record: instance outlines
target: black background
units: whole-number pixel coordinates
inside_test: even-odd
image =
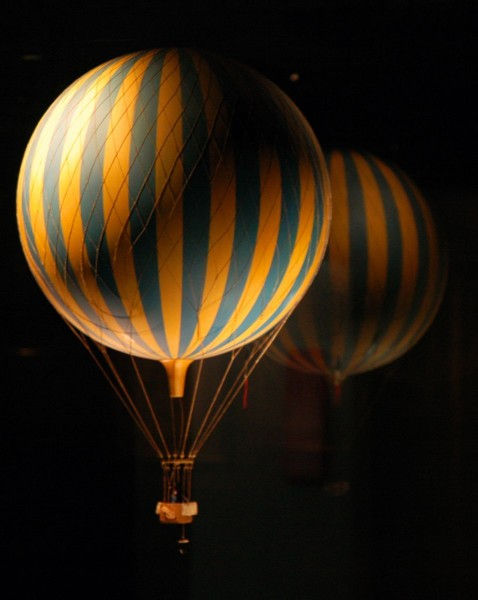
[[[2,501],[5,593],[17,598],[105,597],[110,598],[283,598],[288,600],[381,598],[475,598],[472,551],[476,536],[476,505],[473,501],[473,463],[476,459],[475,398],[477,391],[477,269],[476,99],[474,95],[476,16],[473,4],[459,0],[363,2],[338,1],[296,2],[283,0],[265,3],[103,2],[93,6],[86,3],[20,2],[3,9],[2,108],[2,288],[6,376],[2,401],[3,442]],[[158,525],[152,509],[159,496],[159,470],[88,357],[40,293],[27,268],[19,246],[14,215],[16,179],[23,151],[36,123],[54,98],[81,73],[114,56],[142,48],[179,45],[207,48],[237,59],[264,73],[287,92],[310,120],[324,149],[343,145],[368,151],[399,164],[417,183],[430,202],[450,258],[449,285],[437,320],[419,344],[393,365],[355,379],[345,391],[341,426],[354,443],[344,459],[351,492],[338,498],[324,492],[317,478],[317,452],[299,454],[298,430],[310,441],[321,430],[315,401],[317,381],[300,379],[266,360],[251,381],[249,410],[234,406],[205,452],[196,470],[195,489],[201,512],[191,532],[192,549],[185,559],[175,552],[175,532]]]

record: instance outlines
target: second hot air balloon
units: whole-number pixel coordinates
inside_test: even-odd
[[[446,255],[440,247],[436,228],[428,204],[411,180],[398,168],[370,154],[335,150],[327,156],[331,184],[333,213],[329,245],[319,273],[306,295],[280,333],[269,353],[270,357],[293,370],[317,376],[305,383],[298,373],[289,375],[291,391],[290,418],[301,423],[300,402],[296,389],[304,387],[304,404],[316,403],[321,412],[320,431],[314,439],[298,440],[293,434],[289,450],[291,465],[297,464],[297,456],[302,457],[308,445],[319,449],[307,463],[310,471],[325,479],[327,489],[336,494],[344,493],[349,487],[347,471],[352,409],[349,403],[340,402],[342,382],[350,376],[375,369],[400,357],[420,339],[432,322],[441,302],[446,280]],[[311,397],[312,387],[320,397]]]
[[[446,280],[446,257],[440,246],[434,221],[426,201],[413,183],[401,170],[374,156],[354,151],[336,151],[327,156],[332,191],[333,217],[329,243],[325,259],[313,284],[276,341],[270,356],[296,369],[324,375],[337,385],[351,375],[365,372],[386,364],[401,356],[420,339],[432,322],[440,304]]]

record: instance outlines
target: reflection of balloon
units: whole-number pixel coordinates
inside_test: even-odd
[[[333,216],[328,250],[320,271],[309,291],[281,333],[271,355],[280,361],[303,371],[323,374],[338,383],[350,375],[367,371],[388,363],[399,357],[420,339],[432,321],[440,303],[446,279],[445,257],[439,251],[435,227],[429,210],[421,194],[401,171],[372,156],[353,152],[333,151],[328,161],[332,193]]]
[[[270,82],[249,69],[208,54],[174,49],[135,53],[106,62],[75,81],[54,103],[37,126],[26,151],[19,176],[17,213],[22,246],[33,274],[51,303],[68,322],[99,344],[139,357],[157,359],[167,368],[172,398],[183,396],[185,374],[190,361],[227,352],[258,338],[281,322],[304,294],[321,261],[327,240],[330,205],[324,162],[316,140],[304,118],[288,98]]]

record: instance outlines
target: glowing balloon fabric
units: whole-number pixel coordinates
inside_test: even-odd
[[[392,361],[404,353],[419,340],[433,320],[440,303],[446,279],[445,259],[438,247],[437,234],[430,212],[421,194],[401,171],[370,155],[335,151],[327,158],[332,192],[333,215],[329,245],[317,278],[281,333],[271,355],[281,362],[300,370],[324,374],[337,383],[350,375],[370,370]]]
[[[17,213],[22,246],[34,276],[53,306],[75,327],[102,344],[127,353],[168,362],[179,358],[189,360],[222,353],[255,339],[280,321],[302,297],[319,267],[327,243],[330,206],[325,164],[313,133],[294,104],[270,82],[247,68],[198,51],[169,49],[135,53],[112,60],[86,73],[61,94],[38,124],[25,153],[18,184]]]

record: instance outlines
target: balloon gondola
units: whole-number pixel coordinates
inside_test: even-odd
[[[17,217],[22,247],[29,266],[41,290],[93,356],[161,461],[163,472],[163,497],[157,508],[161,522],[182,524],[190,523],[198,509],[191,496],[191,474],[196,456],[318,271],[327,244],[331,208],[327,172],[318,142],[298,108],[272,83],[251,69],[209,53],[186,49],[160,49],[129,54],[103,63],[78,79],[61,94],[41,119],[27,146],[20,171],[17,194]],[[201,416],[196,413],[203,360],[227,353],[229,357],[216,389]],[[144,373],[160,362],[168,375],[169,394],[158,400],[158,390],[149,390]],[[137,389],[132,394],[122,373],[125,357]],[[185,395],[186,375],[191,364],[195,364],[195,379]],[[233,370],[238,355],[247,356],[240,368]]]

